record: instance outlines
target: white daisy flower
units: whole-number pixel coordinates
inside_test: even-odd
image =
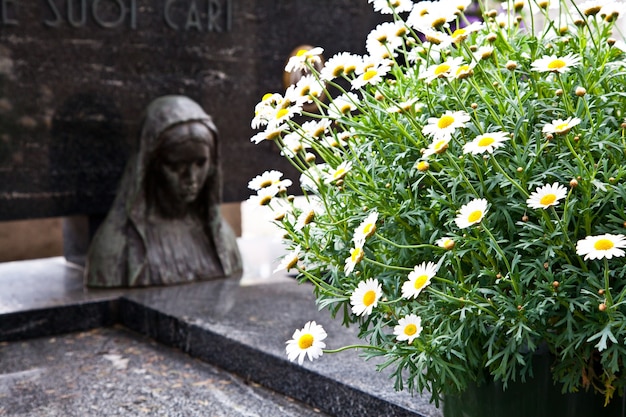
[[[581,58],[573,54],[569,54],[563,57],[558,57],[555,55],[545,56],[532,62],[531,66],[533,71],[559,73],[563,74],[569,71],[572,67],[577,66],[580,62]]]
[[[358,97],[355,93],[350,92],[341,95],[332,101],[329,105],[328,112],[328,116],[333,119],[337,119],[342,117],[357,109],[355,102],[356,103],[360,102]]]
[[[262,126],[265,126],[273,114],[275,110],[276,105],[284,99],[280,94],[276,93],[268,93],[263,96],[261,101],[255,106],[255,115],[251,122],[251,126],[253,129],[257,129]]]
[[[322,326],[315,323],[315,321],[310,321],[305,324],[303,328],[295,331],[292,336],[292,339],[286,342],[286,353],[290,361],[294,361],[297,359],[299,364],[302,365],[306,355],[312,361],[321,356],[326,345],[323,341],[327,336],[327,334]]]
[[[324,91],[324,85],[312,75],[305,75],[296,82],[296,84],[288,87],[285,93],[285,97],[291,101],[298,104],[309,103],[313,102],[313,98],[320,98]]]
[[[260,206],[266,206],[270,204],[273,198],[277,195],[279,191],[279,187],[274,187],[270,187],[262,188],[258,190],[256,195],[252,195],[248,200],[250,204]]]
[[[565,120],[559,119],[553,121],[545,125],[542,130],[543,133],[547,133],[563,135],[568,133],[572,128],[580,123],[581,119],[574,117],[570,117]]]
[[[387,65],[387,62],[381,62],[377,65],[373,65],[366,69],[356,78],[351,81],[351,89],[359,89],[366,85],[375,85],[381,82],[390,69],[389,65]]]
[[[493,46],[486,45],[478,48],[476,52],[472,53],[476,61],[484,60],[490,58],[493,54],[494,50]]]
[[[429,145],[423,152],[423,157],[428,157],[434,154],[442,154],[448,148],[451,138],[442,138],[438,139],[434,139]]]
[[[376,229],[376,223],[378,219],[378,213],[375,208],[361,223],[354,231],[352,240],[355,244],[355,246],[363,246],[367,238],[371,237],[375,233]]]
[[[296,132],[291,132],[282,138],[283,147],[281,150],[281,155],[291,158],[295,157],[298,154],[303,151],[310,148],[310,146],[303,142],[301,134]]]
[[[351,248],[349,257],[345,259],[344,270],[344,274],[347,276],[352,273],[355,267],[364,257],[364,253],[362,245],[361,246],[357,245],[355,248]]]
[[[314,139],[318,140],[324,137],[332,123],[332,121],[328,119],[320,119],[318,120],[312,120],[304,122],[301,127],[302,128],[302,132],[305,137]]]
[[[453,74],[453,77],[457,79],[464,79],[472,75],[473,75],[473,69],[476,65],[475,61],[470,63],[465,63],[457,67],[456,68]]]
[[[593,16],[599,13],[602,9],[602,8],[606,6],[609,0],[588,0],[578,5],[578,9],[582,11],[585,16]]]
[[[463,57],[456,57],[454,58],[449,58],[442,63],[438,64],[434,64],[427,67],[419,76],[420,79],[424,79],[428,83],[429,83],[438,78],[452,78],[456,72],[457,68],[463,64]]]
[[[248,186],[249,189],[257,191],[263,188],[274,186],[280,188],[284,188],[288,187],[292,185],[292,181],[288,179],[282,179],[283,173],[279,171],[275,170],[266,171],[262,174],[255,177],[249,181]]]
[[[283,124],[275,126],[273,125],[270,126],[268,125],[265,130],[254,135],[249,140],[255,144],[258,144],[263,141],[271,141],[279,137],[281,133],[288,129],[288,125]]]
[[[302,211],[298,216],[294,228],[296,231],[300,231],[306,226],[310,224],[314,221],[316,215],[316,211],[314,207],[305,207]]]
[[[535,209],[544,209],[549,207],[558,205],[560,200],[567,196],[567,189],[563,186],[556,182],[552,184],[547,184],[537,188],[529,197],[526,202],[529,207]]]
[[[452,238],[448,237],[442,237],[436,241],[436,245],[447,250],[449,250],[453,249],[455,245],[455,241]]]
[[[482,30],[484,26],[483,22],[474,22],[469,25],[461,28],[459,28],[452,32],[451,37],[453,42],[458,44],[464,40],[472,33]]]
[[[300,258],[301,246],[297,245],[291,252],[284,256],[274,272],[277,272],[283,270],[288,271],[296,266]]]
[[[402,297],[407,299],[416,298],[424,288],[430,284],[432,278],[436,275],[438,268],[436,264],[432,262],[424,262],[421,264],[415,266],[413,271],[408,274],[408,280],[403,283],[402,290]]]
[[[439,30],[449,27],[449,22],[455,20],[458,9],[450,7],[444,2],[432,2],[423,6],[427,8],[425,13],[419,2],[413,9],[407,18],[406,24],[418,31],[422,32],[434,29]]]
[[[487,200],[483,199],[475,199],[470,202],[466,204],[461,207],[460,212],[455,219],[457,226],[462,229],[481,222],[483,220],[484,216],[487,211]]]
[[[327,61],[321,71],[320,75],[321,79],[329,81],[341,76],[348,76],[353,74],[356,70],[362,66],[362,57],[347,52],[343,52],[335,55]]]
[[[403,41],[403,37],[407,32],[407,27],[401,22],[384,22],[371,31],[366,38],[366,48],[370,56],[373,56],[383,58],[388,58],[393,54],[395,49],[402,45]]]
[[[368,2],[373,4],[373,9],[378,12],[382,14],[387,14],[408,12],[412,9],[414,4],[412,0],[369,0]]]
[[[456,9],[460,12],[465,12],[472,2],[472,0],[446,0],[446,4],[448,7],[452,7]]]
[[[625,253],[621,248],[626,248],[626,236],[619,234],[602,234],[604,235],[592,236],[588,236],[584,239],[578,241],[576,247],[576,253],[579,255],[585,255],[584,260],[591,259],[610,259],[613,257],[623,257]]]
[[[463,147],[463,153],[466,154],[470,153],[475,155],[487,152],[493,155],[494,150],[503,145],[503,142],[509,140],[510,136],[504,132],[492,132],[477,136],[474,140],[465,144]]]
[[[382,287],[378,280],[370,278],[365,281],[361,281],[353,292],[350,298],[350,302],[352,306],[352,312],[358,316],[365,316],[371,314],[372,310],[377,306],[378,302],[382,295]]]
[[[319,47],[315,47],[310,49],[299,49],[294,56],[290,57],[289,61],[285,67],[285,72],[293,72],[298,71],[307,70],[308,68],[307,64],[313,66],[317,63],[321,63],[321,56],[323,52],[323,48]]]
[[[275,109],[275,110],[268,120],[268,128],[274,128],[284,123],[292,118],[296,115],[301,114],[302,110],[302,103],[294,103],[285,107],[279,107]]]
[[[343,161],[338,167],[330,172],[326,177],[326,183],[331,183],[339,180],[344,178],[351,169],[352,167],[352,161]]]
[[[431,136],[435,139],[450,139],[456,129],[464,127],[466,122],[470,121],[470,116],[464,111],[456,111],[454,112],[449,110],[439,117],[434,117],[427,120],[428,124],[422,128],[422,134]]]
[[[410,314],[398,320],[398,324],[394,328],[394,336],[395,334],[398,341],[407,341],[408,344],[411,344],[415,338],[419,337],[423,329],[421,323],[421,318],[414,314]]]

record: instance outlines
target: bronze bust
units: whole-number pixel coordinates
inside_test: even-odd
[[[184,96],[164,96],[153,101],[146,110],[138,151],[128,163],[112,207],[93,239],[88,253],[85,274],[87,286],[96,287],[128,287],[175,284],[228,276],[242,269],[241,259],[234,234],[220,214],[221,192],[221,171],[219,166],[218,137],[217,130],[211,119],[196,102]]]

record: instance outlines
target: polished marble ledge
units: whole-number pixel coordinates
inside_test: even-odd
[[[327,311],[318,311],[310,286],[301,284],[283,272],[273,272],[284,250],[279,242],[267,238],[239,239],[244,265],[244,274],[226,279],[174,286],[126,290],[101,290],[85,289],[82,284],[83,269],[58,258],[0,264],[0,340],[9,341],[120,324],[244,378],[323,410],[330,415],[351,417],[386,416],[408,416],[441,417],[440,411],[428,402],[428,394],[422,395],[393,391],[393,383],[388,374],[376,372],[374,361],[365,362],[355,350],[326,355],[314,362],[305,361],[303,366],[287,361],[283,347],[294,331],[312,319],[323,325],[328,334],[327,348],[336,348],[358,342],[355,328],[345,329],[338,319],[332,319]]]

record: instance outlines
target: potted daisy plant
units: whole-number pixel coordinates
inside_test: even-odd
[[[298,273],[298,280],[311,283],[320,307],[358,327],[365,357],[379,357],[379,368],[391,368],[396,388],[429,393],[436,404],[444,397],[444,411],[450,415],[623,415],[622,404],[626,382],[626,263],[624,258],[626,218],[626,76],[624,44],[617,28],[626,8],[618,1],[520,0],[478,4],[483,19],[471,22],[466,16],[470,0],[411,1],[407,0],[370,0],[374,9],[390,17],[367,35],[365,56],[344,52],[331,57],[316,71],[320,49],[304,50],[292,57],[287,67],[310,72],[283,93],[267,94],[256,107],[252,125],[259,130],[252,142],[272,141],[301,173],[298,190],[278,171],[265,172],[250,182],[255,202],[274,211],[275,221],[284,231],[289,251],[279,267]],[[289,360],[320,357],[333,337],[312,321],[296,331],[286,347]],[[458,403],[468,407],[473,401],[463,397],[491,399],[495,393],[535,387],[535,391],[506,400],[518,411],[497,408],[456,411]],[[571,392],[586,393],[591,409],[566,410]],[[546,410],[544,406],[528,411],[528,394],[536,398],[549,392],[547,403],[562,411]],[[289,194],[304,193],[304,205]],[[483,398],[476,392],[483,388],[491,391]],[[304,104],[315,104],[316,111],[304,110]]]

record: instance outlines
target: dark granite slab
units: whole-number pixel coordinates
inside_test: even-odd
[[[374,363],[364,361],[355,350],[325,356],[314,362],[306,362],[302,367],[286,360],[284,347],[294,330],[312,319],[323,325],[328,333],[327,347],[334,348],[358,342],[354,329],[345,329],[325,311],[318,311],[310,288],[281,273],[271,273],[281,247],[268,239],[243,239],[239,241],[244,260],[244,273],[241,277],[170,287],[120,291],[82,290],[80,270],[57,259],[0,264],[0,341],[76,331],[119,323],[166,345],[171,346],[280,394],[296,399],[334,416],[362,417],[375,416],[413,416],[438,417],[442,414],[423,396],[394,391],[388,376],[377,372]]]
[[[5,344],[0,345],[0,416],[25,416],[49,417],[86,416],[167,416],[258,417],[262,416],[283,417],[325,417],[320,411],[188,356],[177,350],[166,347],[120,327],[95,329],[91,331]]]

